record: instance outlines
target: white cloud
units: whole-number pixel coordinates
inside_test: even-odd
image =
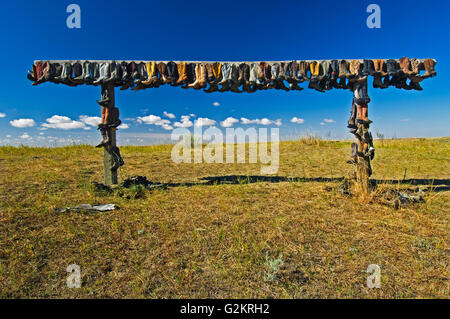
[[[216,124],[216,121],[206,118],[198,118],[195,122],[195,126],[198,127],[211,126]]]
[[[175,119],[176,117],[173,113],[169,113],[165,111],[163,112],[164,116],[165,116],[171,119]]]
[[[172,126],[168,124],[163,124],[165,125],[161,125],[162,128],[166,130],[173,130],[173,126]]]
[[[42,135],[40,136],[44,135],[44,132],[40,132],[39,135]]]
[[[220,103],[219,102],[215,102],[214,101],[213,106],[217,106],[215,107],[220,106]]]
[[[6,116],[6,114],[5,113],[1,113],[0,111],[0,118],[5,118]]]
[[[331,119],[324,119],[324,122],[329,123],[335,123],[335,120]]]
[[[11,138],[11,135],[8,135],[5,137],[10,138]]]
[[[324,122],[320,122],[320,125],[324,126],[326,124]]]
[[[35,121],[32,119],[20,119],[16,120],[10,121],[10,125],[14,127],[21,128],[31,127],[35,126]]]
[[[153,115],[148,115],[150,116],[142,117],[138,117],[137,119],[138,123],[144,123],[150,125],[154,125],[159,126],[166,130],[172,130],[173,128],[171,124],[171,121],[165,119],[161,119],[161,117]]]
[[[253,124],[264,125],[269,125],[273,124],[277,126],[281,126],[282,124],[282,120],[280,119],[274,120],[270,120],[266,118],[250,120],[246,118],[241,118],[241,123],[245,125]]]
[[[143,123],[151,125],[155,125],[158,121],[161,121],[161,117],[153,115],[147,115],[149,116],[142,117],[138,117],[137,119],[138,123]]]
[[[128,129],[129,127],[129,125],[125,123],[123,123],[117,128],[123,130],[125,129]]]
[[[84,115],[81,115],[79,118],[79,120],[85,124],[93,127],[97,127],[101,122],[101,118],[99,117],[92,117]]]
[[[28,133],[24,133],[24,134],[20,136],[20,138],[25,139],[32,139],[31,136],[28,135]]]
[[[89,130],[89,128],[82,122],[73,120],[66,116],[63,116],[55,115],[50,118],[46,119],[46,123],[45,123],[41,125],[45,128],[50,128],[66,130],[76,129],[80,129]]]
[[[305,120],[301,118],[293,117],[291,120],[292,123],[301,124],[302,124],[306,121]]]
[[[188,128],[193,126],[193,122],[190,119],[190,118],[192,115],[192,114],[190,115],[185,115],[181,116],[181,122],[175,122],[174,125],[176,127],[184,128]]]
[[[231,127],[235,124],[239,122],[239,120],[232,117],[228,117],[228,118],[221,122],[220,123],[221,126],[226,128]]]

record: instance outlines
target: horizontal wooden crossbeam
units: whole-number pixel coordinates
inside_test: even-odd
[[[160,60],[88,60],[90,59],[82,60],[35,60],[34,63],[42,62],[57,63],[65,63],[88,62],[104,63],[119,62],[124,62],[129,63],[133,62],[138,63],[153,62],[160,62],[165,63],[172,62],[179,63],[183,62],[190,63],[247,63],[258,63],[262,62],[273,63],[288,63],[293,61],[297,61],[314,62],[314,61],[321,62],[321,61],[344,60],[348,61],[357,60],[361,62],[361,63],[365,60],[376,60],[371,58],[369,59],[359,59],[348,58],[344,59],[327,59],[307,60],[297,59],[299,60],[294,59],[290,60],[274,61],[262,61],[264,60],[256,61],[180,61],[170,60],[166,61]],[[401,59],[393,59],[385,58],[381,60],[394,60],[398,62]],[[426,59],[416,59],[422,62]],[[438,62],[435,59],[431,59],[436,62]]]

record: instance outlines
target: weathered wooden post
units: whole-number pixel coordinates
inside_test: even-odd
[[[107,127],[108,134],[110,141],[109,145],[104,147],[104,175],[105,185],[114,185],[118,184],[118,179],[117,168],[114,168],[114,160],[112,152],[112,148],[116,146],[116,128]],[[110,116],[117,112],[113,112],[113,108],[115,108],[115,98],[114,87],[111,83],[106,85],[102,85],[101,90],[102,94],[102,98],[109,98],[110,101],[109,106],[109,112]]]
[[[363,84],[365,96],[369,102],[365,103],[364,107],[366,111],[364,115],[358,112],[364,113],[362,105],[358,105],[358,110],[355,122],[357,128],[351,132],[355,135],[357,149],[356,154],[352,154],[354,159],[353,164],[354,172],[353,176],[354,180],[354,188],[355,192],[363,197],[370,193],[370,177],[372,174],[371,163],[371,159],[374,155],[374,152],[371,133],[369,131],[371,121],[368,121],[368,105],[370,101],[367,92],[367,78]],[[356,103],[356,93],[353,89],[354,99],[353,103]],[[361,97],[362,92],[359,92],[359,97]],[[361,121],[362,117],[366,120]]]
[[[369,194],[370,190],[370,179],[371,172],[370,163],[370,159],[368,156],[364,156],[363,152],[357,152],[356,175],[356,188],[357,192],[363,196]],[[358,150],[368,150],[368,144],[358,139]]]

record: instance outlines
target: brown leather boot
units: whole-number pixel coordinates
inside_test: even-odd
[[[435,71],[435,67],[436,63],[434,60],[427,58],[429,59],[425,59],[423,63],[425,68],[426,73],[425,71],[424,77],[432,77],[436,76],[437,72]]]
[[[363,77],[361,77],[361,64],[359,60],[352,60],[350,63],[350,68],[349,66],[350,74],[350,78],[353,79],[359,79],[364,80],[368,77],[367,76]]]
[[[404,74],[408,75],[412,74],[411,65],[411,64],[410,60],[406,57],[402,57],[399,61],[399,63],[400,67]]]
[[[187,63],[185,62],[181,62],[177,65],[179,77],[175,84],[176,85],[180,85],[184,84],[188,77],[187,76],[187,72],[186,67],[187,69]]]
[[[168,78],[168,73],[166,64],[164,62],[160,62],[159,64],[158,62],[157,68],[161,78],[160,81],[164,84],[170,83],[171,82]]]

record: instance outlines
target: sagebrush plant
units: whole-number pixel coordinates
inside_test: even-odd
[[[264,280],[267,282],[271,282],[275,280],[277,275],[280,270],[280,269],[284,264],[283,258],[283,254],[280,254],[278,258],[274,259],[269,258],[268,252],[266,252],[265,260],[265,264],[267,268],[265,274]]]

